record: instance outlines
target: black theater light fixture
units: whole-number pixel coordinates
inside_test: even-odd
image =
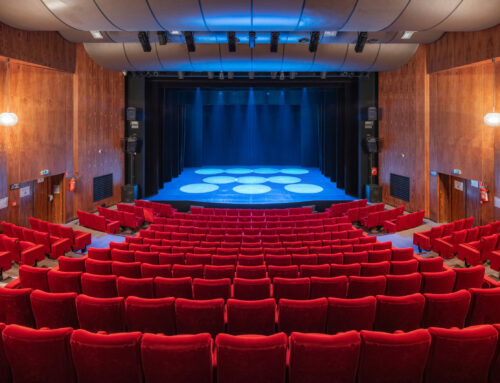
[[[281,72],[279,78],[281,80],[285,80],[285,76],[284,72]]]
[[[249,75],[249,79],[252,80],[255,78],[255,72],[251,71],[248,75]]]
[[[250,48],[254,48],[255,47],[256,39],[256,33],[254,31],[250,31],[252,32],[249,32],[249,46]]]
[[[361,53],[363,50],[367,40],[368,34],[367,32],[359,32],[358,35],[357,41],[354,49],[356,53]]]
[[[138,37],[141,45],[144,52],[151,52],[152,49],[150,44],[148,32],[142,31],[138,33]]]
[[[270,50],[272,53],[276,53],[278,50],[278,45],[280,34],[280,32],[271,32]]]
[[[225,79],[224,72],[221,71],[219,74],[219,80],[224,80]]]
[[[228,48],[229,52],[236,52],[236,36],[235,32],[227,32],[227,34]]]
[[[309,46],[309,50],[311,53],[315,53],[317,50],[319,42],[320,36],[320,32],[316,31],[312,32],[311,33],[311,34]]]
[[[159,31],[157,32],[159,44],[162,45],[166,45],[168,41],[166,32],[164,31]]]
[[[194,35],[192,31],[185,31],[184,33],[185,41],[187,46],[188,52],[195,52],[196,49],[194,39]]]

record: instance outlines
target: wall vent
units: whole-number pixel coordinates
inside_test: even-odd
[[[410,200],[410,179],[411,178],[391,173],[390,176],[390,196],[409,202]]]
[[[111,174],[101,176],[93,178],[93,202],[97,202],[102,200],[113,196],[113,175]]]

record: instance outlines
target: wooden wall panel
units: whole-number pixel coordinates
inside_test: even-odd
[[[0,23],[0,56],[4,56],[36,64],[69,72],[74,72],[75,68],[75,51],[76,45],[63,39],[59,33],[55,32],[37,32],[25,31],[14,28],[4,24]]]
[[[381,111],[381,117],[379,123],[379,135],[383,142],[380,155],[380,183],[382,187],[384,201],[394,206],[405,205],[411,211],[422,210],[426,208],[426,201],[425,194],[421,192],[428,187],[426,177],[426,155],[425,138],[428,127],[426,113],[425,93],[427,80],[425,72],[426,58],[426,47],[420,47],[412,60],[398,71],[379,74],[379,104]],[[408,203],[390,196],[390,173],[402,175],[410,178],[410,202]]]
[[[0,136],[0,199],[8,197],[7,176],[7,158],[5,136],[5,132],[3,128],[4,127],[0,127],[1,131]],[[5,110],[5,97],[1,97],[5,94],[6,84],[5,85],[6,78],[6,62],[0,61],[0,110]],[[8,216],[8,211],[5,207],[5,209],[0,209],[0,220],[6,220]]]

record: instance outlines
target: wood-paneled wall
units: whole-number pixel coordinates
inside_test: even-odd
[[[0,24],[0,57],[0,75],[0,112],[5,111],[7,96],[11,111],[18,113],[19,123],[14,127],[1,127],[0,142],[0,198],[9,197],[9,209],[0,209],[0,219],[7,219],[20,224],[26,223],[26,217],[32,214],[34,204],[19,199],[19,190],[8,190],[10,185],[17,183],[28,184],[39,178],[41,170],[48,169],[51,175],[67,174],[63,189],[65,193],[65,217],[67,221],[75,217],[77,209],[90,211],[95,210],[97,204],[93,202],[92,182],[94,177],[106,174],[113,173],[114,185],[113,197],[98,203],[114,204],[121,199],[120,189],[123,182],[123,156],[120,142],[124,134],[124,106],[125,102],[124,79],[122,72],[113,72],[100,67],[91,60],[81,45],[69,43],[55,33],[22,31]],[[69,192],[68,183],[71,176],[76,176],[77,186],[75,192]],[[9,77],[10,89],[7,95],[7,66],[6,57],[16,58],[10,62]]]
[[[437,221],[439,208],[438,187],[438,177],[430,173],[434,172],[452,175],[455,168],[463,172],[459,177],[471,180],[483,181],[489,186],[490,202],[481,205],[478,214],[482,223],[500,218],[500,211],[494,207],[494,197],[500,198],[500,136],[497,129],[486,126],[483,121],[483,116],[492,109],[493,75],[492,57],[500,56],[499,44],[500,26],[479,32],[463,33],[449,33],[436,43],[421,46],[410,62],[399,70],[379,74],[379,106],[381,110],[380,135],[384,142],[380,159],[380,177],[383,188],[383,198],[385,202],[397,205],[405,204],[411,211],[425,208],[428,217]],[[389,195],[388,177],[391,172],[409,176],[411,180],[411,200],[409,204],[393,198]],[[500,64],[496,63],[497,78],[495,92],[500,98]]]

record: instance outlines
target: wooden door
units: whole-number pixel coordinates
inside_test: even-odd
[[[438,211],[438,222],[449,222],[451,219],[451,176],[446,174],[438,173],[438,200],[439,204]]]
[[[458,177],[451,176],[451,221],[454,221],[466,218],[466,212],[467,190],[467,184],[466,180]]]
[[[35,181],[34,214],[35,217],[43,220],[55,223],[65,223],[65,202],[64,204],[65,189],[64,174],[59,174]]]
[[[20,226],[29,227],[29,218],[33,216],[34,210],[34,181],[27,181],[29,182],[20,183],[18,188],[12,189],[8,191],[9,201],[8,218],[9,222],[13,223]]]

